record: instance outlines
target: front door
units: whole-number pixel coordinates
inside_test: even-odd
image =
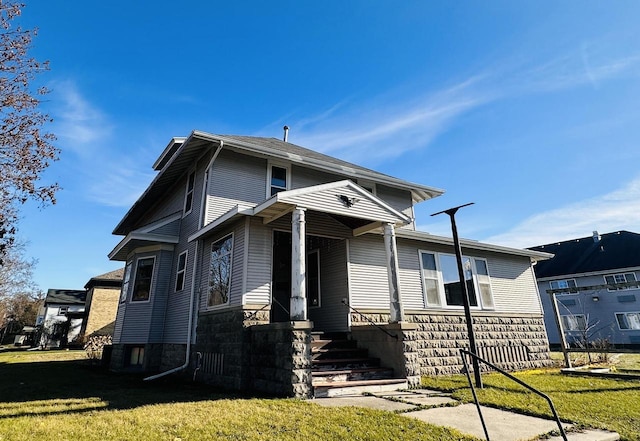
[[[291,275],[291,233],[288,232],[274,231],[273,242],[272,286],[272,295],[271,322],[284,322],[290,320]]]

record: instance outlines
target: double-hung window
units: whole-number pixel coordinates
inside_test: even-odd
[[[187,181],[184,206],[184,215],[188,214],[192,211],[195,182],[195,171],[189,174]]]
[[[155,257],[138,258],[136,269],[133,291],[131,301],[145,301],[149,300],[151,291]]]
[[[420,262],[422,275],[423,289],[426,305],[433,307],[456,307],[463,306],[463,287],[460,281],[456,256],[454,255],[420,251]],[[462,263],[468,293],[470,306],[490,309],[494,307],[488,266],[485,259],[463,256]]]
[[[565,315],[561,316],[563,327],[565,331],[585,331],[587,327],[587,323],[586,320],[585,315],[579,314],[574,315]]]
[[[210,262],[208,300],[208,306],[211,307],[221,305],[228,303],[231,280],[233,235],[230,235],[212,244]]]
[[[177,264],[176,277],[175,291],[177,292],[183,290],[184,286],[186,269],[187,260],[187,256],[188,252],[184,251],[179,255]]]
[[[615,313],[618,325],[621,330],[640,330],[640,312],[626,312],[622,313]]]
[[[605,275],[604,277],[606,285],[612,285],[620,283],[631,283],[636,281],[635,273],[621,273],[619,274]],[[610,291],[634,289],[629,287],[611,287],[607,289]]]
[[[554,290],[561,289],[572,289],[577,287],[575,279],[567,279],[565,280],[558,280],[550,281],[550,288]],[[578,292],[573,290],[569,292]]]
[[[268,178],[269,190],[267,197],[270,197],[281,191],[286,191],[289,187],[289,177],[290,173],[288,168],[280,166],[274,165],[270,165],[269,168]]]

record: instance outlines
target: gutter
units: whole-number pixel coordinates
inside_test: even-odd
[[[190,363],[190,353],[193,330],[193,319],[196,288],[196,275],[198,250],[199,241],[196,242],[194,257],[194,269],[192,275],[192,281],[188,327],[188,333],[186,345],[186,352],[185,361],[183,365],[155,375],[144,378],[143,381],[151,381],[186,369]]]

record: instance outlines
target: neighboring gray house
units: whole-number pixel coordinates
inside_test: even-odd
[[[153,165],[156,177],[113,231],[125,238],[108,254],[111,259],[126,262],[124,280],[115,328],[111,369],[136,369],[154,373],[186,371],[198,380],[233,389],[248,389],[299,397],[337,393],[333,388],[347,384],[399,387],[418,384],[422,375],[460,372],[463,364],[457,349],[468,347],[460,284],[457,276],[452,239],[415,231],[414,205],[442,194],[441,190],[395,178],[273,138],[216,135],[195,131],[187,138],[174,138]],[[549,362],[548,344],[532,265],[549,254],[462,240],[462,245],[480,354],[510,369],[541,367]]]
[[[624,231],[602,234],[594,231],[592,236],[539,246],[530,249],[554,254],[554,258],[538,263],[535,267],[539,289],[545,314],[545,323],[551,345],[560,346],[560,340],[556,320],[548,290],[561,290],[556,294],[559,313],[567,343],[573,346],[580,346],[586,343],[611,344],[620,347],[640,347],[640,287],[637,283],[640,279],[640,234]]]

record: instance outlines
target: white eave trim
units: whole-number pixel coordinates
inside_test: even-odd
[[[149,233],[154,230],[162,227],[182,218],[182,211],[180,211],[161,219],[144,226],[133,231],[132,233]]]
[[[132,232],[127,235],[108,255],[109,259],[113,259],[125,247],[133,240],[137,240],[160,243],[177,244],[179,241],[179,237],[175,236],[154,234],[138,232]]]
[[[530,258],[535,261],[547,260],[553,257],[553,254],[523,249],[513,248],[470,240],[461,239],[460,243],[463,248],[521,256]],[[448,237],[432,235],[428,233],[413,230],[397,229],[396,234],[397,237],[444,245],[453,246],[453,239]]]
[[[254,212],[254,208],[251,206],[241,205],[237,205],[218,218],[214,221],[208,224],[204,227],[188,237],[188,241],[190,242],[194,241],[207,234],[211,231],[233,218],[240,215],[253,216]]]

